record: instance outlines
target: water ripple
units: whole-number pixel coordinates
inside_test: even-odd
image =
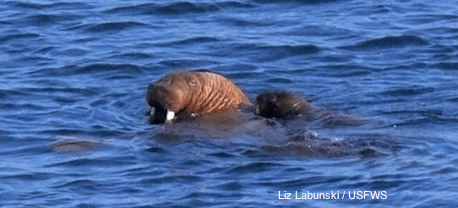
[[[410,46],[422,46],[430,44],[425,40],[422,38],[418,36],[407,35],[403,35],[401,36],[388,36],[381,38],[373,39],[357,43],[356,45],[343,47],[342,48],[350,50],[362,50],[381,49],[396,48],[400,48]]]
[[[129,21],[127,22],[113,22],[101,23],[90,25],[83,25],[79,27],[85,27],[87,32],[102,33],[109,32],[120,31],[132,28],[139,27],[144,27],[148,25],[146,24],[137,22]]]
[[[40,37],[40,35],[35,33],[24,33],[20,34],[15,34],[0,36],[0,43],[7,42],[13,40],[23,39],[24,40],[31,39],[35,39],[39,37]]]
[[[386,92],[381,93],[381,95],[395,97],[412,96],[421,95],[427,93],[431,93],[435,91],[435,89],[431,87],[415,86],[410,86],[412,87],[405,88],[401,88],[389,90],[384,91]]]
[[[186,2],[182,2],[174,3],[169,5],[158,7],[157,12],[170,15],[177,14],[198,13],[214,12],[219,10],[219,8],[214,5],[210,4],[199,4],[188,2],[184,1]]]

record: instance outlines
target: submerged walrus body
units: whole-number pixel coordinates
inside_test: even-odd
[[[250,101],[240,88],[236,86],[233,82],[222,76],[211,72],[193,71],[182,71],[169,74],[154,82],[149,85],[147,91],[147,102],[152,108],[152,123],[158,123],[171,122],[177,119],[198,115],[202,116],[217,113],[222,113],[240,109],[244,105],[251,105]]]

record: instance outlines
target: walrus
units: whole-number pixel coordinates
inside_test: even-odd
[[[151,108],[151,123],[156,124],[167,122],[172,122],[177,119],[182,120],[190,117],[210,115],[216,113],[221,113],[238,110],[245,105],[249,106],[251,103],[243,91],[231,81],[221,75],[207,71],[181,71],[168,74],[156,81],[149,84],[146,97],[148,103]]]
[[[342,126],[348,126],[359,125],[360,121],[348,116],[337,114],[326,109],[313,106],[298,94],[286,91],[265,91],[256,98],[255,109],[256,114],[266,118],[275,118],[285,120],[298,120],[294,118],[300,118],[301,121],[312,122],[323,124],[327,127]]]
[[[267,91],[260,94],[256,99],[255,107],[256,109],[256,114],[266,118],[292,119],[293,118],[298,117],[312,110],[312,106],[299,95],[291,92],[283,91]]]

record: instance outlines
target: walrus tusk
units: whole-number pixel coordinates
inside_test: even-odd
[[[167,114],[166,119],[168,122],[171,122],[174,118],[175,117],[175,113],[172,111],[167,110]]]

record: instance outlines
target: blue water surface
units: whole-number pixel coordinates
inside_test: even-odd
[[[455,207],[458,201],[458,7],[454,1],[436,0],[415,1],[411,0],[376,1],[348,0],[259,0],[118,1],[31,0],[27,1],[0,1],[0,207],[307,207]],[[153,125],[148,122],[148,108],[145,98],[147,84],[175,70],[209,69],[227,76],[241,87],[251,99],[267,89],[285,89],[298,93],[318,108],[325,109],[331,114],[349,117],[362,123],[355,126],[337,125],[326,119],[316,122],[265,120],[252,116],[240,125],[209,123],[203,125],[181,124]],[[320,199],[296,199],[296,191],[298,196],[323,193]],[[383,194],[377,199],[374,193]]]

